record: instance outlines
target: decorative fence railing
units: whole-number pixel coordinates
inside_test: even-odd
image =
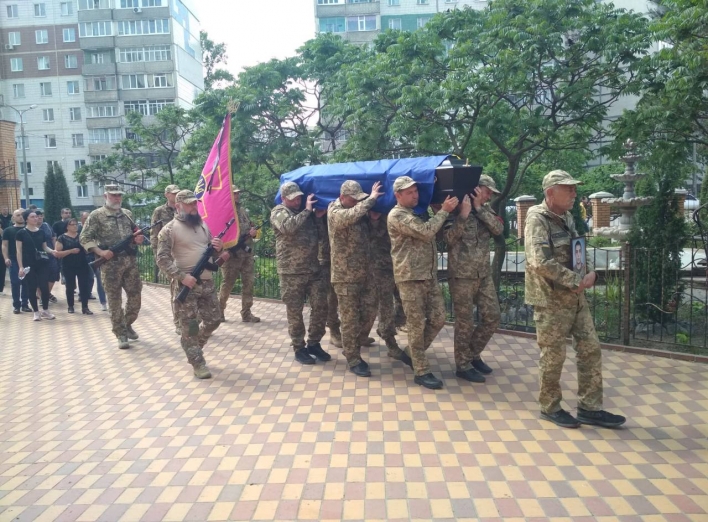
[[[652,249],[632,249],[628,246],[593,247],[589,240],[588,251],[598,275],[596,287],[586,291],[586,298],[591,310],[598,335],[602,341],[630,345],[660,348],[708,355],[708,287],[706,275],[705,254],[701,243],[697,241],[683,250],[678,270],[664,270],[665,257]],[[509,240],[500,278],[499,295],[503,328],[517,331],[534,332],[533,307],[524,303],[525,258],[522,240]],[[260,236],[254,247],[255,261],[255,297],[280,299],[279,281],[276,268],[273,230],[266,224],[260,231]],[[142,279],[149,282],[167,284],[166,278],[155,268],[152,251],[147,245],[139,248],[138,260]],[[447,280],[447,255],[442,244],[438,262],[439,280],[445,301],[448,320],[453,321],[454,317]],[[237,295],[241,290],[239,280],[231,291]],[[661,282],[651,279],[655,273],[663,274]],[[654,289],[647,295],[655,295],[654,299],[647,298],[646,288]],[[220,272],[216,277],[217,284],[221,283]]]

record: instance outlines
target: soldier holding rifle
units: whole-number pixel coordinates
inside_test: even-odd
[[[112,330],[118,339],[120,349],[129,349],[129,340],[138,340],[138,335],[132,327],[138,316],[141,306],[141,282],[136,257],[137,250],[132,246],[116,254],[110,247],[119,243],[134,234],[133,244],[143,244],[144,236],[135,232],[137,228],[129,210],[121,208],[123,192],[118,185],[110,184],[105,186],[105,202],[104,206],[91,212],[81,233],[80,242],[83,247],[105,261],[102,277],[110,310]],[[126,291],[127,299],[125,310],[122,304],[122,290]]]
[[[204,256],[222,250],[223,246],[220,237],[214,238],[198,212],[196,195],[191,190],[182,190],[177,194],[176,201],[177,213],[174,219],[163,228],[158,236],[157,265],[170,279],[179,283],[180,296],[175,302],[175,309],[181,325],[181,344],[187,356],[188,362],[194,367],[194,375],[201,379],[209,379],[211,375],[204,358],[203,349],[210,336],[219,327],[221,312],[211,271],[207,269],[198,274],[194,267],[203,266]],[[186,299],[180,300],[185,287],[189,289]],[[202,321],[200,326],[199,317]]]

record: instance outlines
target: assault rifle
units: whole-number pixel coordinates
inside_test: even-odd
[[[236,255],[237,252],[242,248],[246,253],[250,253],[252,250],[250,246],[246,245],[246,241],[250,238],[250,229],[255,227],[250,227],[248,231],[240,236],[238,240],[237,244],[232,247],[225,250],[225,254],[227,252],[232,256]],[[217,267],[221,267],[228,260],[224,257],[223,253],[216,261]],[[263,225],[260,225],[254,228],[257,230]]]
[[[205,269],[213,270],[214,264],[210,260],[214,252],[214,247],[210,242],[198,262],[190,273],[191,276],[198,280]],[[177,295],[175,300],[184,303],[191,289],[191,287],[183,286]],[[223,229],[217,237],[219,240],[226,234],[229,229],[235,222],[235,218],[232,218],[226,225],[224,231]]]
[[[133,233],[114,245],[109,247],[108,250],[112,251],[114,255],[126,251],[134,241],[135,237],[142,235],[147,231],[158,225],[162,225],[162,220],[160,220],[151,225],[141,228],[134,226]],[[98,269],[109,261],[98,255],[95,260],[88,264],[94,269]]]

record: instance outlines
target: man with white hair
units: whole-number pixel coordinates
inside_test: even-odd
[[[534,316],[541,355],[539,365],[541,418],[566,428],[578,428],[582,423],[614,428],[621,426],[626,418],[602,410],[603,396],[601,350],[584,290],[593,286],[597,277],[593,270],[583,276],[573,271],[572,240],[578,236],[571,213],[576,197],[576,185],[583,183],[574,179],[566,171],[554,170],[545,176],[542,185],[546,200],[528,210],[525,228],[525,253],[526,259],[525,292],[526,303],[534,306]],[[571,335],[573,339],[578,373],[578,410],[577,419],[561,408],[562,395],[560,384],[561,373],[566,356],[566,340]]]

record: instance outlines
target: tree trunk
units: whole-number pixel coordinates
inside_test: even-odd
[[[506,202],[511,188],[517,175],[519,166],[519,161],[517,157],[511,157],[509,161],[507,172],[507,181],[500,195],[491,204],[494,211],[506,222]],[[494,256],[492,262],[492,275],[495,287],[498,293],[500,286],[502,269],[506,255],[506,240],[503,233],[498,236],[494,236]]]

